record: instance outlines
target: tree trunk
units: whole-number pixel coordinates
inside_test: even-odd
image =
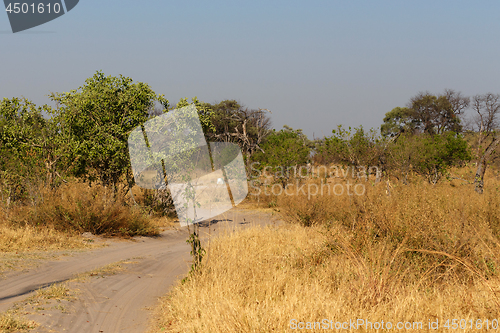
[[[495,137],[479,160],[474,182],[475,187],[475,191],[480,194],[484,193],[483,192],[484,182],[484,177],[488,161],[492,153],[493,153],[500,142],[500,136]]]
[[[130,193],[131,198],[135,206],[138,206],[138,204],[135,199],[132,189],[132,188],[129,184],[128,190]]]

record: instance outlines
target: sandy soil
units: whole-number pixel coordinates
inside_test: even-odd
[[[96,275],[89,278],[84,282],[70,281],[68,285],[75,295],[76,299],[57,301],[57,306],[43,305],[34,310],[24,307],[27,318],[34,320],[41,325],[32,332],[70,332],[74,333],[105,332],[146,332],[153,309],[159,297],[165,295],[175,282],[189,271],[190,261],[190,248],[186,241],[188,235],[187,228],[163,231],[160,236],[155,238],[138,237],[130,241],[111,241],[107,247],[81,253],[55,261],[46,261],[34,268],[18,272],[7,273],[4,279],[0,280],[0,313],[16,304],[20,304],[38,289],[52,284],[71,280],[77,275],[110,264],[125,260],[124,269],[113,275]],[[208,236],[213,237],[228,232],[232,232],[256,225],[278,224],[279,220],[269,212],[235,208],[211,220],[210,227],[208,222],[201,222],[201,234],[205,248],[208,244]]]

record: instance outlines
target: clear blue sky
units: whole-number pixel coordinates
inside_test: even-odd
[[[397,106],[404,106],[411,97],[422,90],[437,94],[448,88],[470,95],[489,92],[500,93],[500,1],[423,0],[415,1],[333,1],[234,1],[179,1],[81,0],[74,9],[56,20],[23,32],[12,34],[6,13],[0,13],[0,98],[24,96],[39,104],[52,104],[47,96],[51,92],[63,92],[78,88],[99,69],[107,75],[123,75],[150,85],[155,92],[163,94],[174,104],[182,97],[197,96],[200,100],[212,103],[226,99],[236,99],[249,108],[267,108],[271,110],[274,127],[279,129],[286,124],[294,128],[302,128],[309,137],[328,135],[339,124],[350,126],[379,127],[386,112]]]

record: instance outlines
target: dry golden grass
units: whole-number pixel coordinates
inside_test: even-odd
[[[20,317],[13,313],[9,312],[0,315],[0,333],[26,332],[35,328],[39,325],[33,321],[27,320],[21,317]]]
[[[89,278],[94,277],[102,278],[102,277],[114,275],[125,270],[125,265],[136,264],[138,261],[128,260],[123,260],[116,262],[103,266],[97,268],[93,270],[82,273],[71,279],[68,281],[75,282],[87,282]]]
[[[49,300],[56,299],[54,300],[69,299],[74,299],[67,284],[68,283],[58,283],[48,286],[50,287],[42,288],[38,289],[34,295],[24,301],[26,303],[39,303],[44,300]]]
[[[434,318],[495,319],[500,314],[497,298],[491,288],[498,290],[498,278],[485,281],[479,279],[466,285],[456,279],[451,279],[441,284],[428,283],[423,273],[419,279],[412,279],[412,272],[381,264],[401,255],[401,250],[391,252],[380,249],[375,263],[350,251],[333,254],[327,244],[329,240],[318,227],[306,228],[294,225],[279,230],[265,229],[253,229],[216,241],[211,250],[211,261],[207,262],[199,275],[193,275],[185,284],[177,286],[171,294],[163,299],[159,311],[160,320],[156,324],[155,332],[167,331],[172,332],[282,332],[289,331],[292,319],[304,322],[314,322],[326,319],[342,322],[361,318],[376,322],[425,322]]]
[[[461,185],[465,181],[442,182],[435,186],[416,181],[409,185],[393,183],[388,196],[386,183],[375,185],[366,182],[366,194],[361,196],[314,195],[308,199],[306,195],[278,196],[273,199],[289,223],[277,229],[251,229],[213,241],[210,250],[210,255],[205,257],[200,271],[176,286],[170,294],[161,300],[153,332],[289,332],[295,322],[319,322],[327,324],[352,320],[361,319],[377,322],[422,322],[424,332],[428,329],[428,320],[439,320],[440,330],[447,319],[481,320],[498,320],[500,313],[500,194],[497,180],[492,176],[486,180],[485,194],[479,196],[469,184]],[[308,331],[322,331],[316,323],[316,328]]]
[[[19,205],[3,210],[3,224],[12,227],[45,227],[65,233],[74,235],[79,233],[88,232],[110,236],[158,235],[158,227],[150,223],[148,217],[138,208],[130,204],[123,193],[114,194],[111,190],[95,184],[91,187],[82,183],[69,183],[54,191],[46,190],[40,190],[40,199],[35,205]]]
[[[34,251],[50,251],[68,249],[77,249],[86,248],[90,246],[88,243],[83,242],[81,238],[74,235],[58,231],[52,228],[45,227],[21,226],[11,226],[4,223],[0,223],[0,253]]]
[[[92,239],[83,239],[80,235],[84,232],[89,232],[106,236],[115,236],[128,237],[136,235],[158,235],[160,228],[169,228],[174,224],[165,218],[156,217],[152,218],[133,206],[119,193],[115,201],[111,192],[97,185],[90,187],[85,184],[77,183],[70,183],[60,188],[56,191],[40,190],[38,203],[18,203],[10,206],[0,205],[0,274],[12,270],[19,270],[39,264],[40,259],[45,259],[66,254],[67,250],[80,250],[103,245],[94,243]]]
[[[54,258],[65,254],[69,251],[93,248],[100,245],[91,244],[83,241],[80,237],[62,232],[46,227],[33,227],[29,226],[21,227],[15,227],[0,223],[0,277],[5,271],[19,270],[38,265],[40,259],[45,259]]]

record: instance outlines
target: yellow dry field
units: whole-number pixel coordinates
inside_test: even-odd
[[[438,322],[440,331],[446,330],[446,320],[451,330],[455,319],[462,320],[463,331],[491,331],[500,318],[500,193],[496,176],[490,176],[486,181],[485,194],[475,193],[472,185],[462,180],[444,181],[434,186],[414,179],[407,186],[400,183],[366,183],[366,193],[361,196],[334,195],[310,196],[302,194],[291,196],[259,197],[259,202],[274,206],[288,222],[276,228],[256,228],[225,236],[212,242],[203,260],[201,269],[176,286],[171,293],[162,298],[153,323],[152,332],[290,332],[295,328],[299,331],[318,332],[344,325],[351,321],[364,320],[364,325],[356,327],[360,332],[376,330],[365,321],[378,325],[390,323],[394,327],[404,325],[406,331],[428,331],[430,323]]]

